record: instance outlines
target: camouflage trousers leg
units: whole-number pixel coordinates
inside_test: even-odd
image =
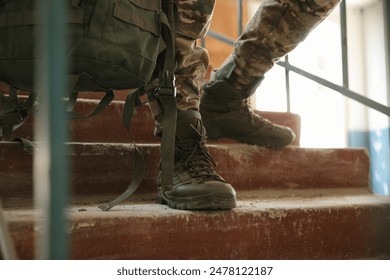
[[[219,79],[223,78],[228,80],[233,87],[238,90],[253,89],[255,84],[259,83],[262,79],[265,73],[270,70],[279,59],[294,49],[298,44],[302,42],[313,29],[329,15],[332,10],[333,10],[341,0],[264,0],[259,7],[246,26],[243,33],[234,44],[234,51],[225,61],[220,69],[216,71],[215,76]]]
[[[181,111],[186,111],[191,109],[195,110],[199,110],[200,97],[200,93],[209,62],[209,58],[207,50],[198,45],[197,41],[205,36],[210,26],[211,19],[215,4],[215,0],[174,0],[178,10],[177,28],[175,45],[176,49],[176,68],[175,72],[177,93],[176,98],[177,109]],[[155,135],[160,135],[162,131],[161,123],[163,112],[162,106],[159,101],[154,95],[149,95],[148,100],[155,122]]]
[[[175,0],[178,12],[177,25],[177,29],[175,45],[176,49],[176,67],[175,72],[177,92],[176,102],[178,110],[182,111],[186,111],[191,109],[195,110],[199,110],[200,96],[200,92],[204,81],[204,77],[209,63],[209,58],[207,50],[198,45],[198,40],[204,37],[208,30],[210,25],[211,19],[215,4],[215,0]],[[163,110],[158,100],[153,95],[148,97],[149,104],[155,120],[155,134],[160,135],[162,130],[161,126],[161,122]]]
[[[198,45],[198,40],[204,37],[209,28],[212,14],[215,4],[215,0],[176,0],[178,11],[178,18],[176,40],[176,52],[177,68],[175,72],[178,96],[177,101],[178,110],[199,109],[200,90],[203,84],[203,80],[209,63],[209,58],[207,50]]]

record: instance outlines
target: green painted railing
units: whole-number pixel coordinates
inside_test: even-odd
[[[66,148],[68,126],[63,100],[67,93],[66,86],[66,61],[65,57],[66,45],[66,0],[57,0],[53,1],[39,0],[39,7],[40,15],[43,23],[39,32],[40,46],[37,51],[42,63],[37,66],[37,90],[40,94],[41,106],[35,127],[38,152],[34,156],[34,185],[36,209],[39,213],[37,222],[40,234],[37,239],[36,259],[69,259],[69,253],[67,226],[67,221],[65,211],[68,201],[69,180],[68,163]]]

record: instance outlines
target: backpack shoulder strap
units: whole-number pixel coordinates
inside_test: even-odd
[[[156,92],[159,99],[164,110],[164,114],[162,124],[164,131],[161,142],[161,156],[163,160],[161,162],[161,183],[164,188],[171,189],[173,185],[174,153],[176,130],[177,115],[175,77],[174,75],[175,55],[175,29],[174,6],[173,0],[166,0],[167,4],[166,11],[167,19],[161,20],[169,22],[163,26],[162,33],[163,38],[167,46],[164,61],[163,69],[159,75],[160,86]],[[163,13],[161,17],[166,17]]]

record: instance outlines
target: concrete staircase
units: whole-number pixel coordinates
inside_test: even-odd
[[[159,157],[159,140],[153,136],[153,123],[149,110],[146,106],[139,107],[134,117],[133,132],[135,139],[139,144],[146,160],[146,174],[141,186],[129,200],[107,212],[98,209],[96,205],[110,200],[126,189],[132,174],[132,156],[134,148],[120,122],[123,101],[119,98],[105,112],[89,120],[71,122],[69,129],[72,138],[68,144],[71,161],[71,199],[67,214],[69,218],[69,232],[71,240],[71,256],[75,259],[386,259],[390,258],[390,197],[377,196],[369,192],[369,157],[365,149],[308,149],[299,147],[300,119],[295,114],[262,112],[263,116],[275,122],[292,127],[298,136],[292,146],[280,149],[270,149],[240,144],[230,140],[209,141],[209,150],[218,162],[217,171],[236,188],[238,195],[238,208],[228,211],[186,211],[174,210],[155,203],[156,185]],[[0,142],[0,196],[18,257],[22,259],[34,259],[34,237],[40,229],[34,222],[34,217],[39,216],[32,207],[32,157],[18,143]],[[16,134],[32,139],[33,118],[30,118]],[[76,111],[89,112],[96,102],[92,99],[78,102]]]

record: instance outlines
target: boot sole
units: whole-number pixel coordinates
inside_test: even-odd
[[[229,134],[221,132],[219,129],[205,128],[207,129],[207,133],[208,139],[215,140],[223,139],[224,138],[228,139],[232,139],[241,143],[249,144],[250,145],[255,145],[270,148],[275,148],[287,146],[294,140],[285,141],[278,143],[273,139],[261,138],[257,138],[253,141],[248,140],[247,136],[241,137],[240,135],[236,134]]]
[[[163,193],[157,195],[157,203],[166,205],[171,208],[175,209],[184,210],[226,210],[231,209],[236,207],[236,202],[235,195],[228,193],[215,193],[202,196],[190,197],[170,197]]]

